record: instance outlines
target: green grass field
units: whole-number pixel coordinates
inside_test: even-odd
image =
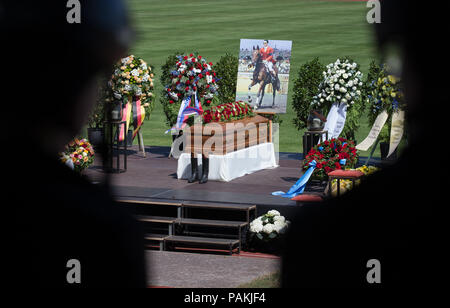
[[[303,132],[297,130],[292,123],[294,114],[290,103],[293,83],[300,65],[318,56],[321,62],[325,64],[335,61],[337,57],[350,56],[361,65],[363,73],[367,72],[370,61],[376,57],[376,49],[374,44],[372,30],[366,20],[367,9],[364,2],[341,2],[282,0],[277,1],[259,0],[249,0],[245,1],[233,0],[193,0],[189,1],[173,0],[162,1],[148,0],[130,0],[129,6],[133,24],[137,33],[137,39],[130,52],[143,58],[155,67],[156,79],[155,85],[156,105],[150,119],[146,121],[143,127],[145,145],[169,146],[171,142],[170,136],[163,133],[167,128],[159,99],[159,94],[163,86],[159,82],[160,67],[169,55],[177,51],[197,51],[209,61],[216,63],[225,52],[238,56],[240,39],[245,38],[289,40],[293,41],[287,113],[282,115],[282,124],[280,128],[280,152],[302,152],[301,139]],[[367,120],[362,117],[362,125],[355,137],[361,142],[368,133]]]

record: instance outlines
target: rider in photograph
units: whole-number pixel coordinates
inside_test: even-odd
[[[271,75],[272,78],[275,83],[276,80],[277,88],[279,88],[278,73],[278,69],[276,65],[275,66],[276,61],[274,57],[274,52],[273,48],[269,46],[269,41],[264,39],[263,43],[263,47],[260,49],[260,53],[262,57],[262,60],[267,69]]]

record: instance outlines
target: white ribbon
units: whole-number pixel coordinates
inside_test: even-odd
[[[389,157],[395,150],[398,146],[402,138],[404,129],[404,120],[405,112],[401,110],[398,111],[393,113],[392,118],[391,130],[390,135],[390,140],[389,151],[387,157]]]
[[[327,117],[327,121],[325,123],[324,130],[328,130],[328,139],[338,138],[344,127],[346,119],[347,105],[346,103],[333,103]]]
[[[366,151],[371,147],[376,140],[387,120],[389,116],[385,109],[384,111],[380,113],[375,120],[373,125],[367,137],[359,144],[356,147],[357,150]]]

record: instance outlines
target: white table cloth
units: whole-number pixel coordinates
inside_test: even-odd
[[[223,155],[209,155],[209,172],[208,176],[209,180],[223,181],[227,182],[239,177],[264,169],[269,169],[278,167],[273,143],[263,143]],[[190,154],[186,153],[182,153],[178,159],[177,174],[178,179],[186,179],[190,177],[191,173],[191,167]],[[202,156],[198,154],[199,173],[202,174]]]

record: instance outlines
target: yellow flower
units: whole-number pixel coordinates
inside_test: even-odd
[[[127,68],[125,66],[121,66],[120,68],[121,70],[125,70]]]

